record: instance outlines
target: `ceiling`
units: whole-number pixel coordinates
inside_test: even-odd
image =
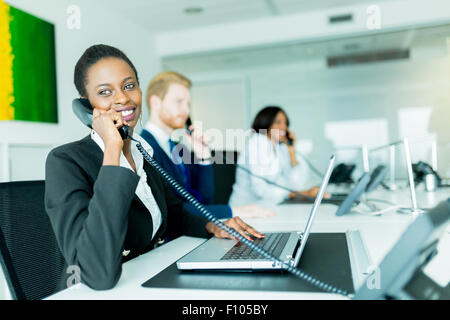
[[[373,0],[136,0],[128,1],[124,7],[123,1],[115,0],[99,0],[109,11],[120,12],[121,16],[130,20],[153,33],[161,33],[179,30],[252,20],[327,9],[365,4],[373,4]],[[188,73],[206,71],[212,69],[226,69],[294,62],[322,57],[362,53],[385,50],[408,48],[412,46],[431,45],[441,44],[450,33],[449,26],[422,29],[418,30],[414,29],[388,33],[378,33],[370,35],[324,41],[302,42],[274,45],[267,47],[242,48],[227,52],[211,52],[189,56],[163,58],[163,69],[174,69]],[[185,8],[200,7],[204,11],[196,14],[185,14]],[[394,2],[399,0],[382,0]]]
[[[223,52],[213,52],[188,56],[162,58],[163,69],[173,69],[184,73],[203,72],[214,70],[224,70],[248,68],[281,64],[292,63],[333,56],[337,56],[384,51],[433,46],[442,48],[444,53],[448,53],[446,46],[450,46],[450,25],[406,30],[394,32],[373,34],[373,35],[350,37],[324,41],[302,42],[266,47],[249,48]]]
[[[138,0],[128,1],[124,9],[123,1],[113,0],[105,0],[105,7],[112,11],[120,12],[121,16],[127,17],[142,27],[157,33],[164,32],[236,22],[283,15],[355,5],[359,5],[362,3],[370,3],[370,0]],[[190,7],[201,7],[203,12],[196,14],[186,14],[184,10]],[[383,0],[386,1],[398,1],[396,0]]]

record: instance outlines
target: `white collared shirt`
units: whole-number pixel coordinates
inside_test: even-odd
[[[136,173],[140,178],[135,193],[149,211],[152,217],[153,227],[152,240],[162,223],[162,216],[159,207],[156,202],[152,193],[150,187],[147,183],[147,176],[143,167],[144,163],[144,160],[142,155],[136,147],[137,143],[135,141],[131,141],[131,152],[136,168]],[[133,133],[133,138],[139,141],[145,150],[153,157],[153,149],[144,139],[137,134]],[[101,137],[92,128],[91,133],[91,137],[101,149],[104,153],[105,146]],[[133,170],[130,164],[121,150],[120,159],[120,166],[128,169]]]
[[[149,121],[145,124],[145,129],[151,133],[155,138],[159,145],[164,151],[171,160],[172,158],[169,140],[171,137],[159,127]]]
[[[309,175],[308,169],[302,159],[297,157],[298,165],[292,168],[288,148],[284,143],[275,145],[270,140],[266,135],[255,133],[249,139],[238,158],[238,164],[247,169],[255,175],[263,177],[287,188],[295,190],[303,190],[307,189]],[[256,177],[252,176],[247,172],[238,168],[236,172],[236,177],[229,203],[232,206],[245,205],[262,201],[276,203],[280,202],[288,197],[290,192],[268,183]]]

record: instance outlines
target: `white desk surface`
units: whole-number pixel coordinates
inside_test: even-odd
[[[117,285],[112,290],[96,291],[83,284],[79,284],[49,297],[47,299],[120,299],[193,300],[198,299],[205,300],[250,299],[268,300],[287,299],[344,299],[341,296],[323,293],[297,293],[293,292],[216,290],[143,288],[141,284],[157,274],[206,240],[192,237],[181,237],[173,241],[123,264],[123,269],[121,277]],[[377,265],[389,251],[410,223],[414,220],[415,216],[396,213],[395,209],[386,212],[379,216],[372,216],[365,207],[357,207],[362,213],[353,211],[341,217],[335,217],[337,206],[329,204],[322,204],[319,208],[311,232],[344,232],[348,230],[359,230],[366,246],[372,263]],[[277,217],[263,218],[246,219],[245,221],[262,232],[296,230],[303,230],[312,205],[304,204],[270,205],[277,213]],[[436,281],[442,285],[449,281],[450,275],[450,227],[439,244],[439,253],[424,271]],[[400,205],[410,206],[409,188],[390,192],[380,189],[368,195],[368,199],[376,198],[387,200]],[[418,189],[417,196],[419,207],[429,208],[446,199],[450,196],[450,189],[443,189],[431,194]],[[384,208],[391,205],[379,202],[379,207]]]

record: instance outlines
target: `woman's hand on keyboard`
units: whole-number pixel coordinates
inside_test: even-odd
[[[262,234],[247,224],[238,217],[234,217],[225,221],[224,220],[224,224],[231,228],[235,230],[247,239],[253,241],[253,240],[250,236],[258,238],[264,238],[264,234]],[[212,234],[216,237],[220,238],[224,238],[237,239],[226,232],[213,223],[209,221],[206,225],[207,231]]]

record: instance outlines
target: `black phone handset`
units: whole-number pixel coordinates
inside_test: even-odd
[[[294,142],[292,138],[290,136],[290,131],[286,131],[286,135],[287,143],[288,146],[293,146]]]
[[[186,121],[186,129],[189,135],[192,135],[193,130],[191,130],[188,128],[192,125],[192,121],[190,117],[191,116],[189,116]]]
[[[256,252],[273,261],[275,265],[279,265],[292,274],[305,281],[327,292],[339,294],[348,297],[350,297],[347,291],[343,290],[319,280],[301,271],[290,264],[279,259],[244,237],[234,229],[229,227],[219,220],[206,209],[203,205],[182,186],[174,179],[148,154],[139,141],[130,136],[129,137],[131,140],[137,143],[136,147],[140,152],[145,160],[150,164],[177,193],[192,205],[210,221],[242,243],[248,246]],[[79,101],[75,101],[81,99],[74,99],[73,106],[74,112],[81,121],[86,125],[91,127],[92,119],[92,108],[90,109],[80,106],[83,102]],[[90,113],[90,117],[86,113]]]
[[[93,109],[91,105],[87,99],[80,98],[82,99],[74,99],[72,103],[72,107],[73,111],[80,121],[87,126],[92,129],[93,115]],[[127,139],[129,132],[129,127],[125,125],[118,129],[118,130],[123,140]]]
[[[440,186],[441,184],[442,179],[441,178],[435,170],[428,164],[422,161],[417,162],[419,163],[412,164],[413,171],[415,175],[415,182],[417,183],[421,182],[425,180],[425,176],[429,175],[433,175],[436,177],[437,185]]]

